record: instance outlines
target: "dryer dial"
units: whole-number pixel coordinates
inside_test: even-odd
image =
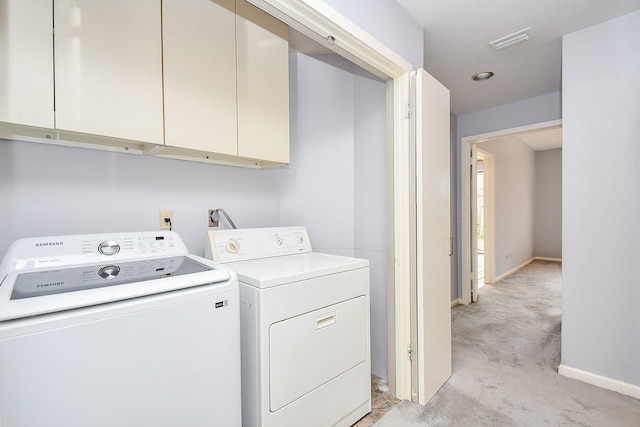
[[[236,254],[239,252],[240,248],[240,244],[237,240],[233,239],[229,239],[231,240],[228,240],[225,246],[227,252],[231,253]]]

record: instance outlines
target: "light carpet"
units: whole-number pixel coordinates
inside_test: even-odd
[[[425,406],[403,400],[376,423],[374,427],[436,426],[640,426],[640,400],[561,376],[557,372],[560,356],[561,304],[561,263],[536,261],[495,285],[486,285],[480,290],[477,304],[452,308],[452,333],[453,373],[450,379]]]

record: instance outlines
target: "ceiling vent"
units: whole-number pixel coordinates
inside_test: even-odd
[[[495,50],[499,51],[518,44],[528,41],[531,37],[531,26],[506,36],[493,41],[488,44]]]

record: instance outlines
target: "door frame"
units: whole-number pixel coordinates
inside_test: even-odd
[[[484,165],[484,199],[485,231],[484,282],[489,284],[494,283],[495,279],[495,185],[495,156],[491,153],[476,147],[477,158],[482,158]]]
[[[471,224],[475,223],[476,219],[473,215],[473,204],[471,200],[471,188],[470,177],[472,161],[476,161],[472,156],[473,145],[490,140],[519,134],[539,131],[557,128],[562,126],[562,119],[532,124],[464,137],[461,138],[461,161],[460,165],[461,175],[461,218],[462,222],[461,227],[461,246],[460,251],[461,257],[462,283],[459,301],[466,306],[472,302],[472,285],[473,276],[471,254]]]
[[[409,73],[414,68],[409,62],[381,43],[322,1],[318,0],[246,0],[324,46],[386,81],[387,93],[387,137],[388,169],[387,174],[388,250],[388,309],[389,389],[397,398],[412,400],[412,369],[410,357],[411,329],[411,313],[406,309],[411,304],[411,276],[414,265],[411,241],[411,181],[409,172],[411,163],[409,122],[407,114],[410,91],[410,80]]]

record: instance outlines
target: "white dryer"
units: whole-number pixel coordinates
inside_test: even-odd
[[[350,426],[371,411],[370,342],[369,333],[369,261],[313,252],[305,226],[272,228],[209,231],[205,256],[225,265],[237,273],[240,284],[241,337],[242,349],[242,413],[244,427],[331,426]]]

